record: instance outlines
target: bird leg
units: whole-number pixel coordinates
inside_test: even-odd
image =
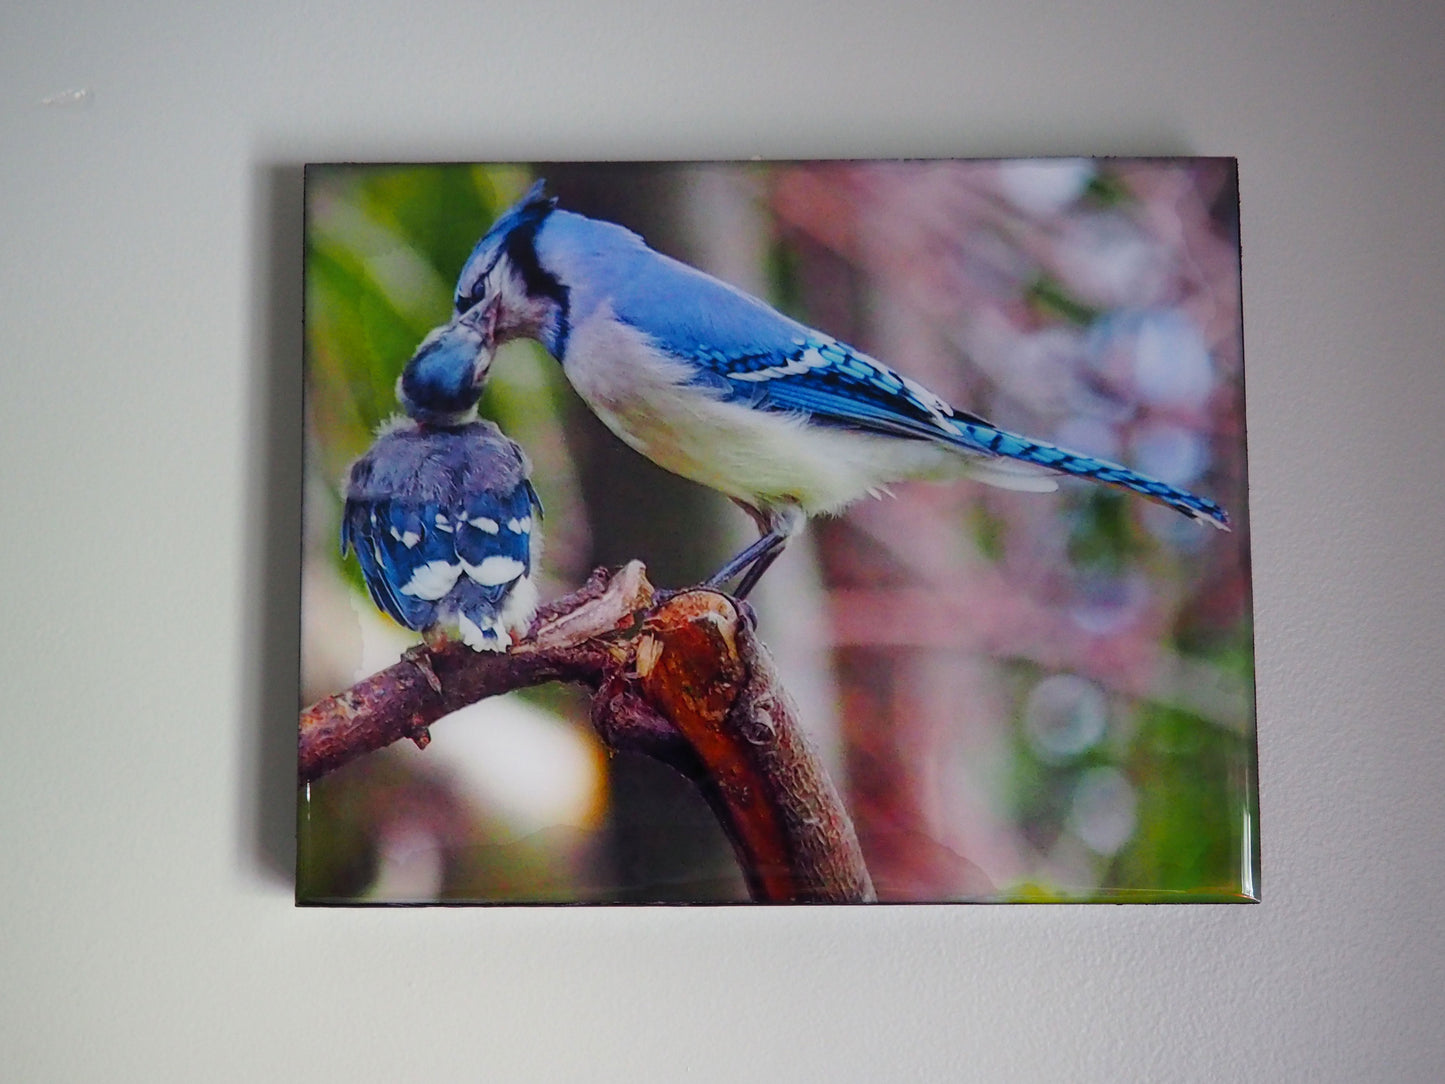
[[[786,536],[778,539],[776,545],[759,556],[747,571],[734,593],[734,597],[740,601],[745,600],[750,592],[774,561],[780,556],[786,544]],[[775,537],[771,535],[766,537],[770,538]]]
[[[752,543],[726,563],[714,574],[705,581],[703,586],[718,589],[747,569],[754,584],[757,580],[751,573],[759,563],[770,564],[786,543],[787,535],[770,531]],[[737,597],[743,597],[741,591]]]
[[[781,554],[788,541],[801,527],[805,518],[800,510],[792,507],[763,512],[737,501],[754,520],[762,533],[761,537],[737,554],[703,584],[707,587],[717,589],[740,574],[744,575],[732,596],[739,600],[745,599],[761,577]]]

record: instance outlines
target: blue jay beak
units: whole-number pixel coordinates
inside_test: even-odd
[[[455,318],[454,322],[465,324],[480,336],[482,350],[488,357],[488,365],[496,347],[496,333],[501,307],[501,297],[499,293],[493,295],[488,301],[471,309]]]
[[[459,331],[459,339],[475,350],[473,381],[476,387],[480,389],[487,375],[496,347],[496,328],[500,298],[495,297],[484,305],[473,309],[455,318],[451,325],[466,329],[464,334]]]

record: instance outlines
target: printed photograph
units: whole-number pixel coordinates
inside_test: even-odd
[[[1256,902],[1260,881],[1237,163],[1228,158],[693,163],[323,164],[305,170],[305,415],[297,903],[310,905],[1183,902]]]

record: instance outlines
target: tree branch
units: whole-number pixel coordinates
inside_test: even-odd
[[[705,770],[699,783],[733,842],[754,899],[773,901],[862,902],[875,898],[855,832],[839,797],[797,722],[795,705],[779,681],[769,656],[731,600],[717,592],[697,590],[678,595],[648,616],[637,644],[635,664],[643,694],[681,733]]]
[[[608,747],[639,751],[671,765],[698,784],[733,844],[754,900],[860,902],[875,898],[854,832],[838,795],[796,723],[796,709],[781,686],[767,653],[728,597],[706,590],[685,591],[656,606],[642,564],[633,562],[613,575],[599,569],[580,590],[542,609],[527,637],[505,654],[476,653],[457,643],[415,647],[394,665],[301,713],[299,736],[301,782],[310,782],[364,754],[406,737],[425,747],[430,723],[479,699],[556,679],[593,689],[592,724]],[[641,633],[629,638],[617,634],[634,630],[641,617]]]
[[[435,647],[420,645],[408,651],[398,663],[302,711],[299,723],[299,782],[308,783],[364,754],[409,737],[424,747],[429,739],[428,726],[448,714],[486,697],[559,679],[595,688],[620,648],[599,638],[634,624],[636,613],[650,605],[653,591],[640,562],[633,562],[612,576],[600,569],[577,591],[540,611],[527,638],[507,653],[477,653],[454,641]]]

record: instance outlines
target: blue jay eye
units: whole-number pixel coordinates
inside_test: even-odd
[[[459,293],[456,300],[456,310],[458,314],[463,314],[474,308],[484,300],[491,292],[489,273],[477,281],[470,291],[464,294]]]

